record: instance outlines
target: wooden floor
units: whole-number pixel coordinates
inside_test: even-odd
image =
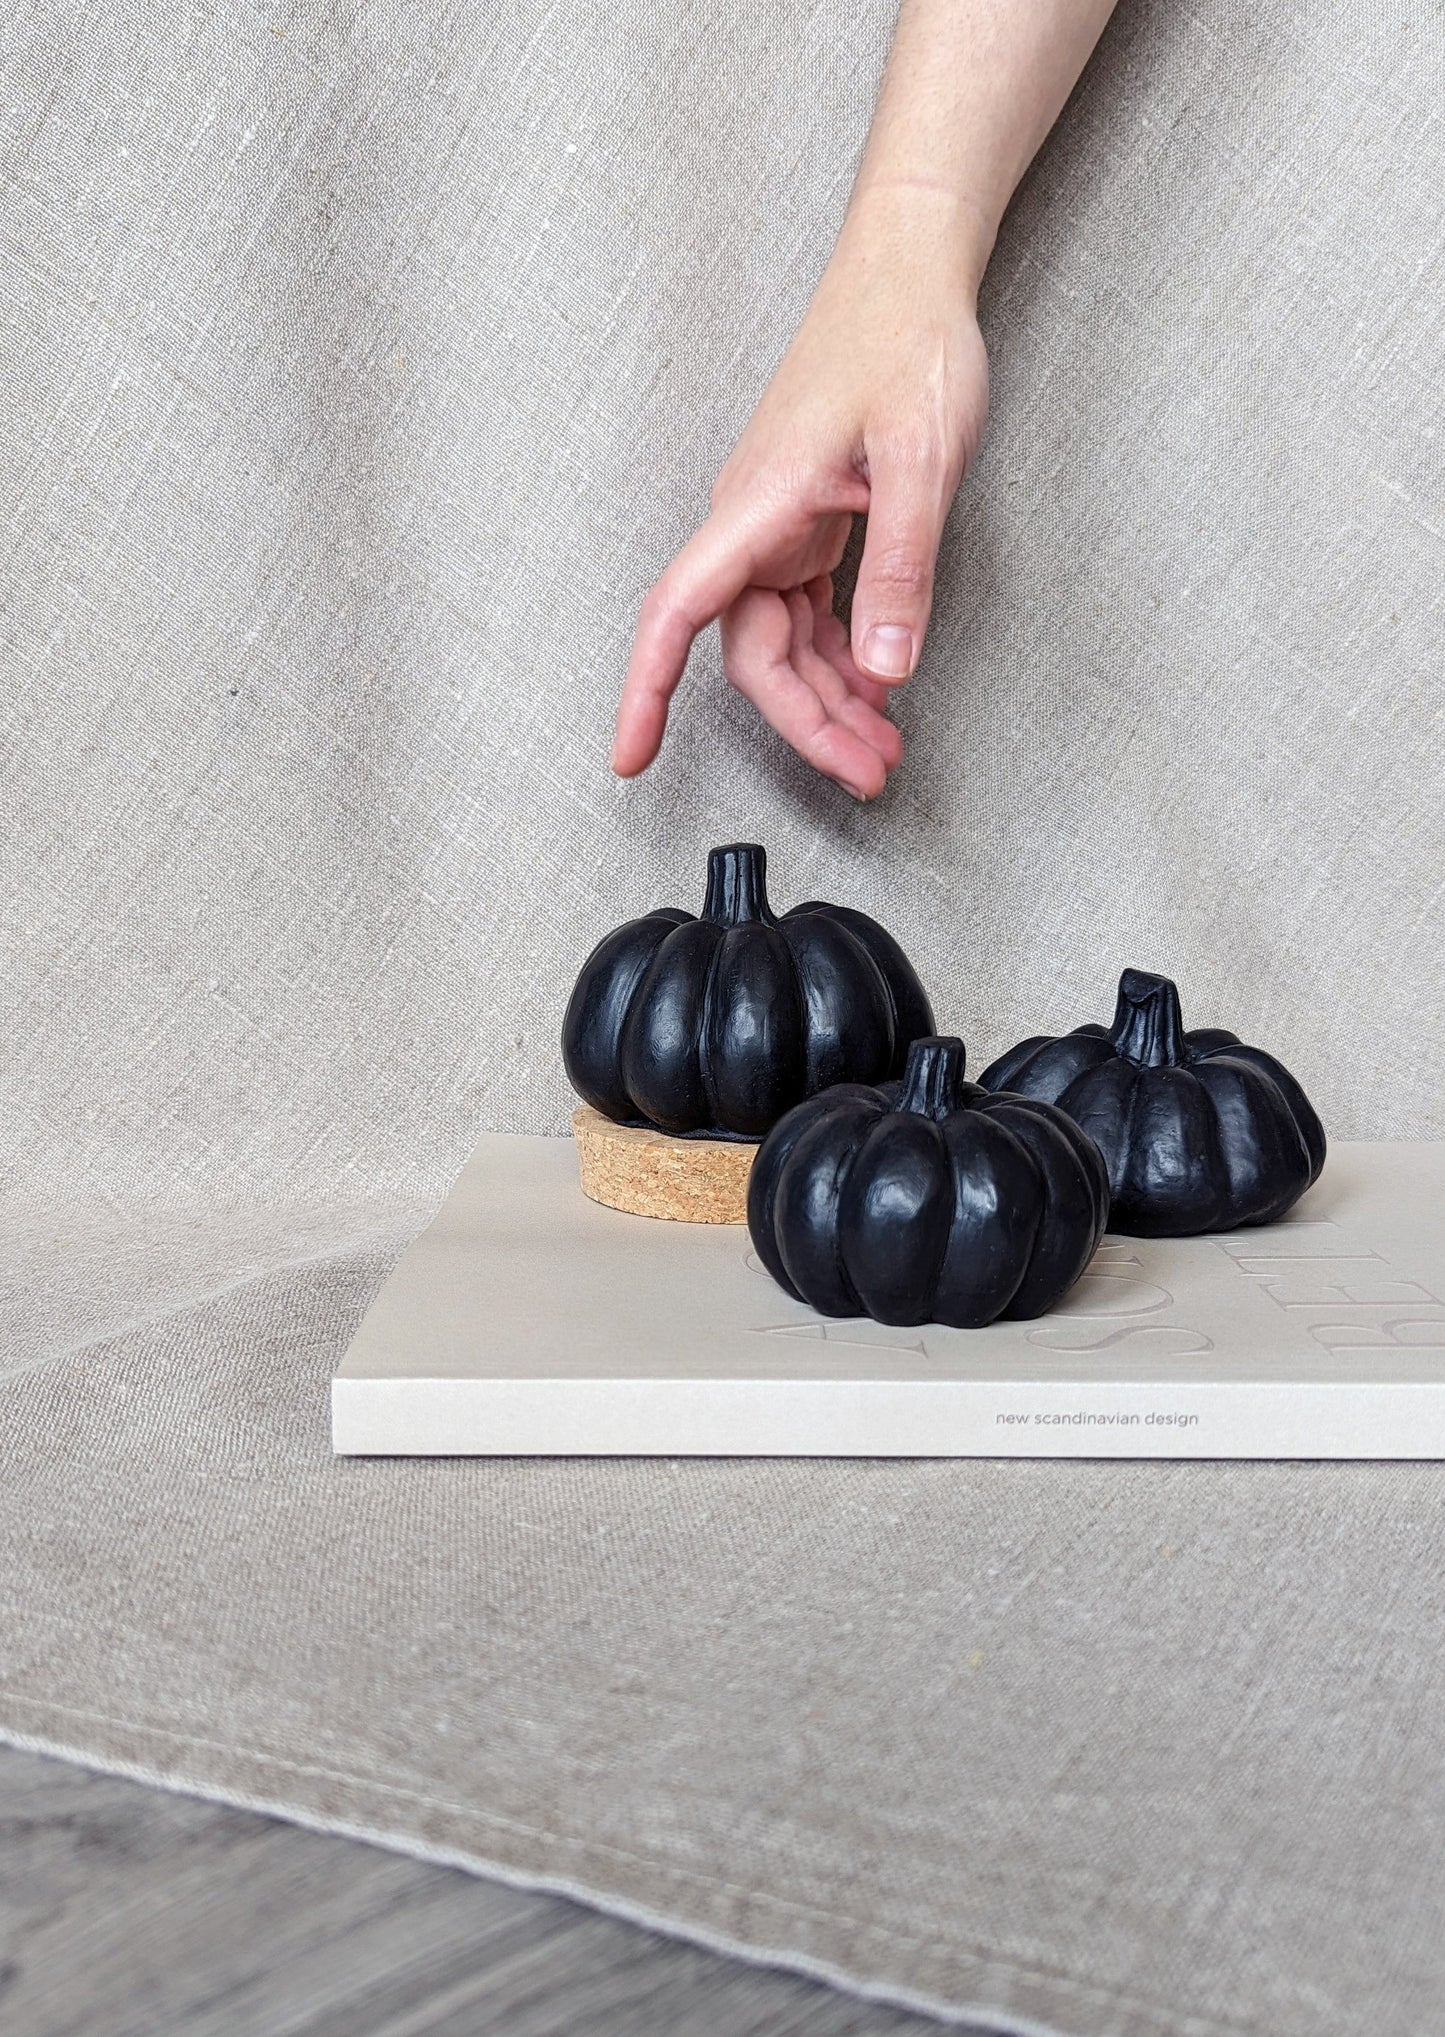
[[[882,2037],[937,2037],[942,2023],[860,2002],[802,1978],[738,1963],[652,1934],[559,1898],[528,1894],[346,1840],[315,1835],[254,1814],[186,1799],[0,1747],[0,2029],[6,2037],[466,2037]]]

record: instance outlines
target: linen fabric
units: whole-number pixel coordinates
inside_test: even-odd
[[[692,526],[826,259],[870,112],[894,11],[885,1],[341,4],[318,12],[23,0],[5,25],[4,375],[3,1096],[10,1266],[0,1728],[17,1739],[551,1885],[876,1989],[1063,2033],[1417,2030],[1440,1998],[1441,1770],[1434,1706],[1439,1473],[1425,1467],[333,1464],[323,1386],[377,1280],[486,1128],[560,1131],[569,1108],[556,1032],[579,958],[611,924],[661,901],[697,907],[711,842],[764,840],[778,904],[826,896],[870,910],[900,937],[976,1067],[1023,1034],[1106,1017],[1124,964],[1175,975],[1190,1024],[1229,1024],[1294,1067],[1337,1137],[1445,1134],[1440,825],[1445,31],[1435,9],[1127,0],[1007,219],[981,307],[994,371],[990,434],[949,524],[925,666],[897,702],[908,761],[869,807],[816,780],[722,683],[713,639],[699,646],[659,765],[628,787],[605,770],[616,691],[639,598]]]
[[[4,1380],[0,1733],[9,1740],[543,1887],[892,1999],[965,2013],[989,2030],[1083,2037],[1413,2037],[1436,2026],[1445,1978],[1445,1796],[1438,1715],[1445,1479],[1435,1465],[649,1460],[332,1460],[325,1385],[347,1334],[418,1213],[399,1206],[283,1224],[274,1217],[138,1224],[111,1238],[35,1226],[6,1240],[29,1290],[50,1291],[83,1329],[48,1363]],[[150,1290],[126,1318],[139,1264]]]

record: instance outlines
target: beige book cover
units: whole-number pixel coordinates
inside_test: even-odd
[[[487,1135],[431,1225],[408,1249],[367,1314],[333,1382],[333,1445],[349,1454],[457,1454],[1445,1458],[1445,1142],[1337,1144],[1320,1181],[1279,1225],[1188,1239],[1106,1238],[1091,1267],[1052,1314],[971,1331],[823,1319],[785,1295],[760,1266],[743,1227],[665,1222],[598,1207],[580,1193],[571,1140]]]

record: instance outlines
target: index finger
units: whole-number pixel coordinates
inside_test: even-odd
[[[631,656],[619,701],[611,767],[621,777],[635,776],[656,757],[663,737],[670,698],[682,676],[694,638],[720,615],[750,582],[755,546],[733,520],[723,522],[715,515],[708,519],[652,587],[642,604]]]

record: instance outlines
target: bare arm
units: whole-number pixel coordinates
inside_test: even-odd
[[[654,760],[694,636],[720,620],[726,676],[806,759],[862,799],[875,796],[901,757],[901,737],[886,715],[888,692],[915,670],[929,616],[937,551],[947,511],[982,435],[987,405],[987,362],[976,313],[977,290],[1005,208],[1111,14],[1114,0],[904,0],[877,110],[838,242],[801,327],[713,488],[711,513],[644,600],[618,713],[612,768],[631,777]],[[856,513],[869,519],[849,634],[833,613],[833,575]]]
[[[900,187],[934,191],[953,204],[976,292],[1005,208],[1034,155],[1055,121],[1112,11],[1115,0],[905,0],[850,207],[850,215],[875,193]]]

